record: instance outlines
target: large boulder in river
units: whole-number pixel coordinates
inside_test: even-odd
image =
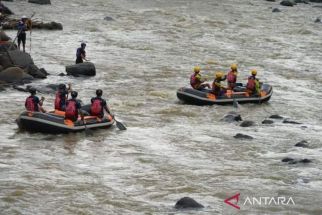
[[[189,197],[184,197],[177,201],[176,205],[175,203],[175,208],[178,209],[195,209],[201,208],[205,207],[193,199]]]
[[[280,2],[280,5],[285,6],[293,6],[297,4],[292,0],[284,0]]]
[[[34,63],[31,57],[28,53],[23,52],[19,50],[11,50],[13,51],[8,51],[9,56],[10,54],[10,58],[12,61],[13,65],[19,66],[20,67],[25,68]]]
[[[0,13],[7,15],[11,15],[14,14],[9,8],[2,4],[0,9]]]
[[[0,53],[0,65],[4,68],[12,67],[13,66],[13,62],[12,61],[8,55],[7,53]]]
[[[43,79],[46,78],[48,73],[43,69],[39,69],[36,65],[32,64],[29,65],[29,66],[25,68],[25,72],[30,75],[34,77],[35,78]]]
[[[17,45],[14,43],[7,41],[9,42],[7,42],[0,44],[0,52],[7,52],[9,50],[15,50],[17,49]]]
[[[51,1],[49,0],[28,0],[29,3],[42,4],[51,4]]]
[[[0,81],[3,81],[9,83],[22,82],[26,80],[32,80],[33,78],[33,77],[25,73],[21,68],[17,67],[11,67],[6,69],[1,72],[0,73]]]
[[[68,75],[77,76],[94,76],[96,75],[96,71],[95,66],[93,63],[89,62],[84,62],[86,63],[81,63],[73,65],[67,66],[66,67],[66,71]]]

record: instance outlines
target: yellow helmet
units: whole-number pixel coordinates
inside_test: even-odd
[[[218,79],[223,77],[223,73],[221,72],[216,72],[215,74],[215,78],[219,78]]]
[[[252,69],[251,72],[252,75],[257,75],[257,70],[256,69]]]
[[[194,68],[194,72],[200,72],[200,67],[199,66],[195,66]]]
[[[233,64],[232,63],[231,68],[233,71],[237,70],[237,64]]]

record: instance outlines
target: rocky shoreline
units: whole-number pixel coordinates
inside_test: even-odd
[[[1,13],[0,17],[0,21],[2,29],[0,33],[0,90],[4,90],[6,87],[11,86],[22,85],[26,83],[30,83],[34,79],[42,79],[46,78],[48,74],[46,70],[35,65],[33,60],[30,55],[30,54],[20,51],[15,43],[16,41],[11,38],[7,36],[3,29],[17,29],[17,24],[19,20],[10,16],[14,13],[7,7],[0,2],[0,9]],[[32,29],[60,30],[64,29],[63,28],[62,24],[55,22],[43,23],[45,22],[36,21],[32,23]]]

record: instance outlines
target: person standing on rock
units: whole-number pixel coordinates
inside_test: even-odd
[[[23,52],[25,52],[26,36],[26,32],[28,29],[27,21],[27,17],[26,16],[22,16],[20,21],[19,21],[17,26],[18,30],[17,36],[18,38],[18,47],[20,51],[20,45],[22,41],[23,48]]]
[[[85,49],[86,45],[85,43],[81,43],[81,47],[77,49],[76,54],[76,64],[83,63],[83,60],[86,60],[87,61],[86,57],[86,53]]]

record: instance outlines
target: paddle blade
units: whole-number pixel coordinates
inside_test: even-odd
[[[118,128],[118,129],[122,130],[126,130],[127,128],[124,126],[125,125],[120,122],[116,120],[115,119],[116,125]]]

